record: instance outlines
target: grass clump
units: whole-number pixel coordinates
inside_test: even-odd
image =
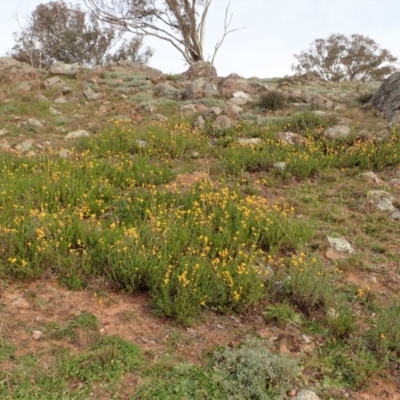
[[[260,96],[260,98],[258,106],[266,110],[274,111],[283,109],[286,105],[287,101],[287,99],[285,95],[277,91],[268,91]]]
[[[214,370],[221,386],[227,394],[227,398],[231,400],[243,400],[248,399],[265,400],[283,398],[284,394],[290,389],[299,371],[296,360],[287,357],[283,355],[278,355],[271,352],[262,340],[255,339],[251,339],[236,348],[228,348],[217,351],[214,354],[215,359]]]
[[[400,302],[397,300],[392,300],[390,304],[386,307],[381,309],[378,313],[378,317],[376,321],[374,321],[373,326],[367,335],[371,345],[378,355],[380,359],[384,361],[385,364],[394,364],[395,366],[398,361],[400,356],[400,322],[399,318],[400,312]]]
[[[315,258],[308,259],[303,252],[299,256],[293,255],[288,262],[287,276],[283,282],[284,295],[290,303],[294,305],[307,316],[314,310],[323,307],[329,304],[332,298],[333,293],[333,289],[332,285],[335,277],[335,272],[327,270],[321,262]]]

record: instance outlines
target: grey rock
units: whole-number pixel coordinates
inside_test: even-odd
[[[349,242],[344,238],[343,237],[339,238],[329,237],[328,235],[327,239],[330,246],[332,248],[336,251],[340,253],[350,254],[349,255],[354,253],[354,250]]]
[[[329,115],[327,111],[319,110],[314,110],[313,113],[314,114],[318,116],[325,117],[328,115]]]
[[[242,91],[238,91],[238,92],[233,93],[233,98],[235,99],[239,99],[248,103],[252,102],[252,96],[249,95],[249,94]]]
[[[385,118],[391,122],[400,123],[400,71],[394,73],[387,78],[382,84],[376,93],[371,97],[370,103],[384,114]]]
[[[379,179],[377,175],[373,172],[371,171],[367,171],[369,172],[365,172],[360,175],[363,176],[372,180],[374,180]]]
[[[242,145],[258,145],[262,144],[262,140],[259,138],[238,138],[238,143]]]
[[[157,107],[155,105],[146,103],[142,107],[143,109],[150,112],[151,113],[155,113],[157,111]]]
[[[285,171],[287,167],[286,163],[284,162],[275,162],[274,164],[273,162],[273,167],[282,171]]]
[[[185,80],[193,81],[202,78],[209,82],[218,83],[218,77],[217,72],[214,66],[210,62],[202,61],[198,61],[200,62],[193,63],[185,73],[182,75]]]
[[[185,99],[192,100],[199,99],[203,97],[205,87],[207,82],[204,78],[199,78],[188,84],[185,90],[183,95]]]
[[[65,86],[65,83],[61,78],[57,77],[52,77],[47,79],[43,81],[45,88],[54,87],[60,87],[60,88]]]
[[[249,82],[239,77],[235,74],[232,74],[227,77],[221,81],[219,85],[219,89],[222,96],[229,98],[233,97],[234,93],[239,92],[244,92],[248,94],[254,94],[256,91],[256,87]]]
[[[204,88],[204,92],[203,96],[206,97],[218,97],[219,95],[218,89],[217,89],[216,85],[212,82],[207,82]]]
[[[79,72],[83,71],[83,67],[76,63],[72,64],[66,64],[62,62],[54,62],[56,63],[52,64],[49,70],[51,74],[56,75],[62,75],[71,77],[75,77]]]
[[[43,332],[39,330],[33,330],[32,333],[32,337],[34,340],[38,340],[43,336]]]
[[[232,114],[236,117],[239,117],[242,112],[243,112],[243,108],[238,105],[228,102],[226,104],[226,111],[228,114]]]
[[[193,121],[192,126],[192,127],[197,129],[200,130],[204,129],[206,122],[203,116],[199,116]]]
[[[143,76],[150,80],[155,84],[159,83],[161,80],[165,79],[165,75],[159,70],[140,63],[128,60],[118,60],[120,61],[110,63],[106,70],[112,72],[124,72],[124,73],[128,72],[134,76]]]
[[[230,105],[243,106],[249,103],[247,100],[241,97],[236,97],[238,98],[233,97],[229,99],[228,99],[226,103],[228,106],[228,104]]]
[[[157,96],[171,99],[176,100],[179,96],[179,91],[168,83],[169,82],[159,82],[154,88],[154,94]]]
[[[346,110],[346,107],[343,105],[337,105],[334,109],[335,112],[342,112]]]
[[[218,107],[214,107],[207,109],[203,114],[203,116],[206,120],[211,119],[216,119],[222,112],[222,110]]]
[[[168,121],[168,117],[165,116],[161,114],[155,114],[152,116],[152,120],[158,121],[161,122],[166,122]]]
[[[318,396],[313,392],[309,390],[300,390],[297,394],[293,399],[296,400],[321,400],[319,396]]]
[[[334,103],[328,99],[322,96],[318,95],[310,95],[305,97],[305,99],[307,103],[326,110],[333,110],[334,108]]]
[[[67,134],[65,138],[66,139],[71,139],[83,137],[89,137],[90,135],[88,131],[84,130],[78,130],[76,131],[72,131]]]
[[[347,137],[350,133],[350,128],[344,125],[337,125],[327,129],[323,134],[327,137],[333,139],[343,138]]]
[[[34,96],[34,100],[40,102],[49,102],[49,99],[45,96],[42,94],[40,93]]]
[[[3,136],[7,134],[8,133],[7,129],[1,129],[0,132],[0,136]]]
[[[385,191],[381,190],[375,190],[367,192],[367,198],[370,202],[374,204],[377,209],[381,211],[387,211],[392,212],[396,210],[396,209],[392,203],[395,199],[391,194]]]
[[[28,82],[24,81],[22,82],[15,88],[19,91],[31,91],[32,89],[32,85]]]
[[[19,151],[24,152],[28,152],[32,149],[33,143],[33,141],[31,140],[27,140],[17,145],[16,148]]]
[[[63,97],[59,97],[53,101],[57,104],[64,104],[69,102]]]
[[[41,122],[34,118],[29,118],[28,121],[29,124],[39,127],[41,127],[44,125]]]
[[[141,148],[143,148],[143,149],[147,147],[148,143],[147,141],[141,140],[136,140],[137,145]]]
[[[63,158],[64,159],[68,158],[72,153],[69,149],[61,149],[58,153],[59,157]]]
[[[197,159],[200,155],[200,153],[195,151],[193,151],[191,152],[191,156],[193,159]]]
[[[63,95],[66,95],[72,93],[72,88],[67,85],[64,85],[61,90]]]
[[[95,93],[91,88],[87,88],[83,93],[85,97],[89,100],[97,100],[101,98],[102,96],[103,95],[99,93]]]
[[[49,111],[52,115],[61,115],[62,113],[54,108],[55,107],[51,107],[50,106]]]
[[[396,209],[391,215],[391,218],[394,220],[400,220],[400,211]]]
[[[304,144],[305,140],[302,136],[296,133],[288,131],[289,132],[279,132],[275,134],[276,139],[287,144],[292,145],[297,145]]]
[[[181,111],[186,112],[197,112],[197,109],[195,105],[193,104],[189,104],[181,106]]]
[[[37,70],[26,63],[18,61],[10,57],[0,57],[0,75],[5,82],[16,82],[36,80],[40,77]]]
[[[218,130],[224,130],[229,128],[232,126],[232,122],[230,118],[226,116],[221,115],[216,118],[212,125],[213,129]]]

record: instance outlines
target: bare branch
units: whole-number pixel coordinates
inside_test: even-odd
[[[229,27],[232,21],[232,17],[233,15],[231,14],[228,20],[228,15],[230,3],[229,3],[225,11],[224,27],[224,31],[223,35],[221,39],[215,46],[215,48],[213,56],[210,64],[214,64],[215,56],[216,58],[217,53],[228,34],[245,28],[238,28],[230,30],[228,30]]]

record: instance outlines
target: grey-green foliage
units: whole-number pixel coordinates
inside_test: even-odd
[[[215,352],[215,364],[214,368],[216,376],[224,390],[228,395],[228,400],[246,400],[250,399],[259,400],[268,400],[280,398],[291,388],[291,384],[299,371],[297,361],[286,356],[272,353],[261,339],[250,339],[240,346],[234,349],[228,348]]]

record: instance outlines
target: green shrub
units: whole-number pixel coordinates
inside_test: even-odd
[[[299,370],[297,365],[297,361],[286,356],[272,353],[265,345],[262,340],[255,339],[251,339],[236,348],[228,348],[214,352],[215,359],[214,368],[216,376],[227,395],[229,400],[245,400],[249,399],[260,400],[269,400],[283,398],[284,394],[290,389]]]

